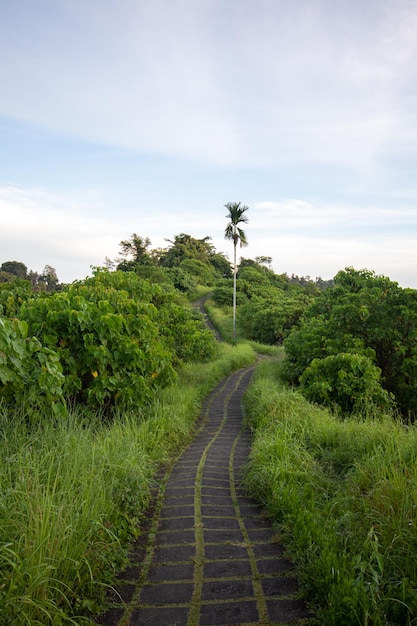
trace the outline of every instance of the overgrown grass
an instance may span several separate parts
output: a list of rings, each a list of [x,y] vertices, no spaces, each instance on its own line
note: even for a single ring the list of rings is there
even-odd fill
[[[103,597],[103,590],[114,581],[116,573],[122,566],[128,543],[140,530],[140,523],[148,504],[154,477],[158,468],[170,462],[191,439],[202,399],[224,376],[255,361],[255,352],[248,346],[233,347],[221,345],[217,359],[210,363],[183,367],[177,384],[164,390],[155,402],[140,414],[122,415],[110,424],[103,424],[99,416],[72,412],[66,420],[58,421],[47,414],[35,424],[29,424],[23,408],[12,414],[0,406],[0,613],[2,625],[49,625],[89,623],[87,613],[96,610]]]
[[[233,312],[232,307],[218,307],[214,305],[213,300],[207,300],[204,307],[210,320],[219,333],[222,339],[231,344],[246,343],[250,346],[259,354],[273,356],[280,360],[284,358],[284,350],[283,346],[276,346],[258,343],[258,342],[247,340],[240,328],[238,322],[236,325],[236,340],[233,339]]]
[[[242,338],[241,335],[238,323],[236,323],[236,339],[233,338],[233,311],[232,307],[222,307],[222,308],[215,306],[213,301],[209,299],[206,302],[204,307],[212,323],[224,341],[226,341],[232,344]]]
[[[208,294],[212,291],[212,287],[210,287],[202,285],[196,285],[195,289],[187,293],[187,298],[191,303]]]
[[[299,568],[301,580],[307,596],[313,604],[321,624],[329,626],[374,625],[409,625],[417,623],[417,558],[417,431],[415,427],[406,427],[383,415],[380,420],[352,419],[341,421],[326,410],[309,404],[300,394],[279,385],[277,364],[265,363],[260,366],[246,397],[247,419],[254,431],[254,441],[246,479],[248,486],[270,512]]]

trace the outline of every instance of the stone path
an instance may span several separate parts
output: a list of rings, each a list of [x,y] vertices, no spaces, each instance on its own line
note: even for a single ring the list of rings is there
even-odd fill
[[[183,453],[169,475],[162,477],[154,509],[149,516],[147,532],[132,548],[129,567],[122,574],[110,607],[95,623],[108,626],[208,626],[233,625],[248,626],[310,623],[310,615],[299,596],[297,583],[291,563],[285,558],[282,547],[276,542],[269,522],[262,514],[255,502],[245,494],[241,486],[242,470],[249,451],[250,434],[242,428],[242,396],[254,369],[248,368],[231,375],[217,387],[204,404],[202,426],[194,441]]]

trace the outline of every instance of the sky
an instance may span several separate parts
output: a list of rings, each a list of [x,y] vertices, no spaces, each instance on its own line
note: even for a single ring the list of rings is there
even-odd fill
[[[246,231],[249,246],[238,252],[245,258],[270,255],[274,272],[329,279],[346,267],[374,270],[405,286],[417,289],[417,0],[87,0],[0,0],[0,263],[14,259],[41,273],[46,263],[56,269],[60,282],[71,282],[91,274],[91,269],[119,256],[121,242],[135,233],[151,240],[153,248],[167,247],[177,234],[186,233],[196,238],[211,237],[216,250],[233,259],[232,243],[224,239],[228,201],[248,205]]]

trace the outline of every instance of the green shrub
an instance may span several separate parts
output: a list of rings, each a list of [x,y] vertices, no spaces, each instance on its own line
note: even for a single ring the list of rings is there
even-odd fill
[[[408,419],[415,414],[415,399],[417,391],[417,325],[417,291],[410,289],[401,289],[395,282],[366,270],[358,271],[347,267],[334,278],[334,286],[321,293],[306,312],[301,327],[291,333],[285,343],[287,358],[285,372],[288,381],[298,384],[301,375],[314,358],[323,358],[341,353],[356,353],[368,356],[381,371],[381,385],[394,396],[398,407]]]
[[[64,378],[59,358],[56,352],[42,345],[37,338],[28,336],[28,323],[16,319],[10,320],[0,317],[0,397],[7,405],[12,406],[22,403],[26,403],[28,415],[34,416],[43,407],[51,405],[56,415],[63,415],[65,411],[63,395]]]
[[[394,402],[389,393],[381,387],[380,378],[381,372],[366,355],[347,353],[341,353],[320,359],[314,359],[304,371],[300,378],[301,390],[307,399],[340,411],[342,415],[357,414],[375,416],[393,408]]]
[[[65,377],[63,388],[65,395],[77,401],[84,402],[91,408],[128,409],[141,406],[150,401],[157,390],[175,379],[175,368],[185,361],[209,358],[214,353],[215,345],[213,334],[205,328],[201,319],[189,305],[185,307],[176,303],[174,295],[130,272],[114,272],[98,271],[94,277],[72,285],[65,291],[49,296],[35,298],[23,303],[20,314],[27,322],[31,333],[47,346],[58,354]]]
[[[30,281],[17,278],[13,278],[9,281],[4,283],[0,283],[0,314],[10,318],[19,317],[20,308],[23,302],[25,302],[34,296],[32,290]]]
[[[140,405],[151,398],[156,385],[170,382],[174,374],[172,366],[173,353],[165,347],[158,337],[158,328],[155,322],[156,308],[151,303],[132,300],[125,291],[98,286],[73,286],[68,291],[30,301],[22,307],[21,315],[27,321],[31,333],[38,337],[41,342],[57,352],[65,375],[64,390],[67,396],[97,408],[101,406],[127,408]]]

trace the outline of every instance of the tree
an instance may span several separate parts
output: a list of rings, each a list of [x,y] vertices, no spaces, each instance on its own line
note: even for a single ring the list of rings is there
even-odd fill
[[[55,268],[49,265],[45,265],[43,272],[38,278],[38,283],[43,283],[46,287],[46,291],[50,292],[51,291],[56,291],[58,286],[58,282],[59,282],[57,274]]]
[[[228,210],[226,217],[229,221],[225,230],[225,238],[233,241],[234,249],[233,274],[233,338],[236,338],[236,280],[237,274],[236,251],[238,242],[240,243],[240,247],[248,245],[248,243],[245,232],[239,227],[239,224],[249,222],[245,212],[250,208],[238,202],[236,203],[227,203],[225,206]]]
[[[209,265],[210,255],[214,252],[213,244],[209,243],[212,237],[207,236],[201,239],[197,239],[185,233],[181,233],[175,237],[173,241],[168,239],[166,241],[172,245],[161,258],[160,262],[162,266],[173,268],[179,266],[185,259],[194,259]]]
[[[225,278],[232,278],[232,269],[229,261],[223,253],[214,253],[210,255],[209,260],[210,263],[214,268],[219,276]]]
[[[144,238],[134,233],[133,233],[130,239],[121,241],[120,243],[122,260],[117,264],[117,269],[124,271],[135,271],[136,267],[146,265],[146,266],[153,265],[153,261],[148,250],[149,246],[151,245],[151,241],[148,237]],[[132,256],[131,260],[127,259]]]
[[[1,264],[0,270],[7,273],[22,279],[27,279],[27,267],[24,263],[16,261],[8,261]]]
[[[409,419],[417,419],[415,400],[417,393],[417,290],[403,289],[396,283],[384,276],[378,276],[372,271],[347,268],[335,276],[333,286],[320,293],[306,312],[299,328],[292,331],[285,341],[286,357],[283,366],[283,373],[289,383],[298,384],[302,381],[303,372],[310,367],[314,358],[322,360],[341,354],[361,355],[369,357],[374,365],[381,371],[381,386],[394,395],[400,411]],[[337,391],[330,373],[336,361],[328,360],[322,365],[314,365],[304,379],[304,386],[312,386],[313,373],[322,380],[324,376],[328,377],[329,386],[336,395]],[[357,361],[358,369],[357,376],[363,375]],[[351,359],[349,367],[355,363]]]

